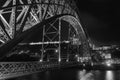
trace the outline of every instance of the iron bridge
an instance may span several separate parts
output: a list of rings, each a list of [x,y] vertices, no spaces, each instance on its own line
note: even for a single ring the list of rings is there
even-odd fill
[[[0,61],[0,79],[4,79],[21,76],[39,72],[53,68],[55,68],[73,66],[77,65],[79,60],[78,58],[81,56],[89,56],[89,47],[86,35],[80,21],[80,17],[79,12],[75,3],[74,0],[0,0]],[[6,57],[9,58],[14,55],[18,55],[25,54],[30,55],[30,56],[34,54],[34,56],[36,55],[38,59],[38,61],[27,61],[29,62],[23,61],[10,60],[6,61],[4,60]]]

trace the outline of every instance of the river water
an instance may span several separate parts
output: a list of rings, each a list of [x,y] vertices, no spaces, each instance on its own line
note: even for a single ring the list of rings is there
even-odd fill
[[[38,73],[22,77],[15,78],[13,79],[8,79],[11,80],[120,80],[120,70],[101,70],[103,71],[97,70],[90,70],[88,71],[84,69],[83,70],[79,69],[72,68],[70,69],[59,69],[48,71]]]

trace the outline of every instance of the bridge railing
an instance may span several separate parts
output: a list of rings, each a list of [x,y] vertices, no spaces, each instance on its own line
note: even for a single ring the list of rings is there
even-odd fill
[[[78,63],[74,62],[66,62],[62,63],[58,62],[51,63],[53,62],[39,62],[35,61],[37,62],[0,62],[0,79],[5,79],[17,77],[31,74],[44,71],[47,70],[56,68],[60,68],[63,67],[63,68],[67,66],[67,67],[70,66],[68,67],[72,66],[71,67],[75,65],[76,64]]]

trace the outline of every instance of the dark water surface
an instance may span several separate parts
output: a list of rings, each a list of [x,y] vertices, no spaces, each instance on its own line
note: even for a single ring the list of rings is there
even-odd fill
[[[86,70],[76,69],[70,68],[72,69],[60,69],[49,71],[39,73],[26,76],[22,77],[20,77],[13,79],[9,79],[12,80],[120,80],[120,70],[101,70],[103,71],[97,70],[92,70],[88,71]]]

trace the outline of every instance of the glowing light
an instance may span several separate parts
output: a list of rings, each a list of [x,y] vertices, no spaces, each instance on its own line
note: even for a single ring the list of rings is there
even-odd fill
[[[36,45],[49,44],[53,44],[66,43],[70,43],[70,41],[61,41],[63,42],[56,41],[52,41],[50,42],[32,42],[28,44],[31,45]]]
[[[95,63],[91,63],[91,66],[95,65],[93,64]]]
[[[111,64],[109,63],[107,63],[107,66],[111,66]]]
[[[114,78],[113,71],[106,71],[106,77],[105,75],[106,79],[104,80],[114,80]]]
[[[58,49],[57,50],[56,48],[55,53],[58,53]]]
[[[112,61],[111,60],[107,60],[106,63],[107,66],[110,67],[112,63]]]
[[[61,57],[59,57],[58,62],[61,62]]]
[[[42,51],[45,53],[46,51],[47,50]]]
[[[75,56],[76,57],[78,57],[77,53]]]
[[[78,76],[78,80],[94,80],[94,74],[91,72],[86,72],[85,68],[83,71],[79,71],[78,74],[77,78]]]
[[[78,57],[77,59],[78,63],[80,61]]]
[[[68,58],[66,61],[67,62],[69,62]]]
[[[43,62],[42,58],[41,60],[40,58],[40,62]]]
[[[77,62],[80,62],[80,58],[78,56],[77,58]]]
[[[85,64],[82,65],[85,66]]]

